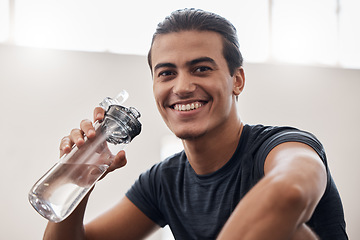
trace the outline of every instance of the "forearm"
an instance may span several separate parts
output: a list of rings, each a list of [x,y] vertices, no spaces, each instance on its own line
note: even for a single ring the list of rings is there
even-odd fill
[[[319,240],[320,238],[305,224],[301,224],[296,230],[296,231],[293,235],[291,239],[292,240]]]
[[[306,221],[306,204],[302,200],[297,188],[289,184],[283,182],[275,177],[266,177],[261,180],[240,202],[227,222],[221,232],[218,239],[224,239],[228,240],[233,239],[251,240],[256,239],[265,239],[272,240],[291,239],[299,226]]]
[[[88,199],[88,194],[82,201],[79,205],[70,216],[61,222],[57,223],[51,222],[49,221],[44,234],[44,240],[50,239],[53,240],[65,240],[63,239],[72,240],[81,240],[85,239],[85,234],[84,230],[83,221],[86,206]]]
[[[315,208],[324,192],[326,187],[326,170],[324,165],[318,154],[310,147],[304,144],[295,142],[288,142],[279,145],[270,151],[265,160],[264,171],[265,175],[245,196],[238,204],[219,235],[219,239],[232,240],[230,239],[253,240],[259,239],[276,240],[301,239],[301,234],[312,234],[311,230],[304,225],[311,217]]]

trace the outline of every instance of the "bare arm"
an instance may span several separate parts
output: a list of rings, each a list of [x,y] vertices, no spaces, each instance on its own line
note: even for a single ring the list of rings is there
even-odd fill
[[[320,239],[306,224],[302,224],[298,227],[297,227],[296,231],[293,235],[291,239],[292,240],[318,240]]]
[[[79,205],[70,216],[60,223],[56,223],[49,221],[45,230],[43,239],[59,240],[63,239],[76,240],[85,239],[83,224],[83,218],[85,210],[89,195],[87,195]]]
[[[126,197],[112,209],[91,222],[84,227],[83,222],[84,215],[90,192],[82,201],[72,214],[62,222],[58,223],[49,222],[45,230],[44,239],[58,240],[78,240],[86,239],[90,240],[101,239],[124,239],[128,240],[135,239],[140,239],[144,237],[152,231],[158,226],[145,215],[133,204]],[[84,136],[91,138],[95,136],[94,128],[90,120],[83,120],[80,125],[80,129],[73,129],[69,136],[62,139],[60,146],[60,155],[70,152],[72,145],[76,144],[80,148],[84,142]],[[125,156],[125,152],[121,151],[116,156],[113,162],[106,172],[110,172],[125,165],[127,161]],[[94,112],[94,120],[101,120],[104,116],[104,111],[100,108],[96,108]]]
[[[276,240],[287,239],[301,239],[300,236],[315,236],[305,224],[310,218],[326,187],[326,172],[325,167],[317,153],[310,147],[301,143],[289,142],[278,145],[270,152],[266,159],[264,168],[265,175],[248,193],[240,202],[227,222],[221,232],[218,239],[240,239],[244,240],[257,239],[272,239]]]
[[[129,200],[126,196],[121,202],[107,212],[97,218],[85,226],[85,230],[87,238],[85,239],[93,240],[97,239],[99,240],[106,239],[110,240],[112,239],[116,240],[121,239],[128,240],[139,239],[143,239],[151,233],[160,227],[152,221]]]
[[[86,206],[87,198],[83,201],[75,211],[65,220],[59,223],[49,222],[44,235],[44,239],[59,240],[67,239],[68,240],[81,240],[85,239],[90,240],[100,240],[105,239],[110,240],[114,239],[118,240],[125,239],[123,240],[142,239],[154,231],[159,228],[159,227],[135,206],[130,200],[125,197],[124,199],[113,208],[108,211],[86,225],[83,227],[83,218]]]

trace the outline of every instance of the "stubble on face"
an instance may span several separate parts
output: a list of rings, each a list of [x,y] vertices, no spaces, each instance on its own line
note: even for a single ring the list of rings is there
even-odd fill
[[[205,136],[207,133],[222,125],[230,110],[231,106],[231,95],[231,78],[226,61],[222,54],[222,41],[221,36],[213,32],[199,32],[194,31],[160,35],[155,39],[152,51],[152,66],[160,66],[160,70],[154,67],[153,71],[154,83],[154,94],[158,109],[170,130],[179,138],[185,140],[194,140]],[[180,95],[173,92],[176,83],[179,79],[180,74],[186,74],[187,78],[186,81],[192,81],[197,90],[187,92],[186,97],[195,100],[199,99],[201,95],[205,96],[207,103],[203,108],[197,111],[200,115],[192,114],[188,114],[189,118],[184,117],[185,114],[177,112],[172,108],[165,104],[172,98],[179,98],[179,102],[186,100],[180,98]],[[189,63],[201,58],[213,59],[218,69],[210,69],[209,74],[197,75],[193,74],[192,69],[202,65],[209,66],[201,62],[200,65]],[[169,71],[172,75],[163,81],[164,77],[158,73],[162,71]],[[215,129],[218,133],[221,130]],[[172,103],[177,101],[169,101]]]

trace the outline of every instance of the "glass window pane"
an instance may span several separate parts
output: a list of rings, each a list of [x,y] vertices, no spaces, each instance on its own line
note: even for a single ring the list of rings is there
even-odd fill
[[[359,45],[360,41],[360,17],[359,13],[360,9],[360,2],[356,0],[341,0],[340,17],[340,65],[345,67],[352,68],[360,68],[360,49]]]
[[[0,0],[0,42],[4,42],[8,40],[9,30],[9,0]]]
[[[336,64],[337,58],[337,32],[336,9],[336,0],[295,0],[291,1],[285,0],[274,0],[273,11],[273,51],[275,59],[288,62],[312,64]]]

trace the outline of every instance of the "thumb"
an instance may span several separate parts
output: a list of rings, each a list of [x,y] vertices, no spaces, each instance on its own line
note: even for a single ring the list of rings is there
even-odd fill
[[[125,166],[127,163],[126,155],[124,150],[123,150],[118,153],[117,154],[114,158],[114,160],[111,164],[108,169],[108,173],[109,172],[115,171],[114,170]]]

